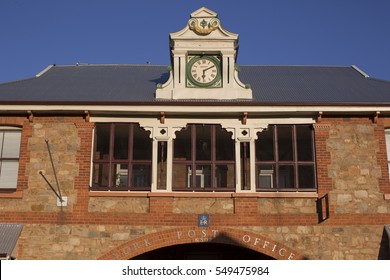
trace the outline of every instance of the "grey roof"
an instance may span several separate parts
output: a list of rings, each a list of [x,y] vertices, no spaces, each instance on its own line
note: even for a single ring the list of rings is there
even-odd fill
[[[78,66],[54,66],[41,75],[28,79],[0,84],[0,104],[15,103],[109,103],[160,102],[154,98],[157,84],[166,82],[169,76],[168,66],[142,65],[80,65]],[[240,66],[239,79],[244,83],[251,85],[253,92],[253,99],[250,103],[281,103],[285,104],[336,103],[367,103],[374,104],[390,102],[390,82],[367,77],[354,67],[314,66]]]
[[[0,224],[0,254],[6,254],[6,256],[11,256],[15,246],[17,242],[21,232],[23,225],[19,224]]]

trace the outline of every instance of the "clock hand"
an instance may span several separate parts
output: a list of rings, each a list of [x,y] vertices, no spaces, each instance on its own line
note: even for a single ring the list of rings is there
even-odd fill
[[[216,66],[214,65],[211,66],[207,68],[202,70],[203,71],[203,75],[202,76],[203,80],[204,80],[206,76],[205,73],[207,71],[213,68],[214,67]]]
[[[203,69],[203,73],[204,73],[208,70],[216,66],[214,65],[211,66],[205,69]]]

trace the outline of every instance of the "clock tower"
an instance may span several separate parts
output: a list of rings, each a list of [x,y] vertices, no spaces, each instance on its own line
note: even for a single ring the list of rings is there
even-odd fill
[[[236,60],[238,48],[238,35],[223,29],[216,13],[204,7],[203,7],[192,13],[190,18],[186,27],[180,31],[170,34],[170,52],[172,65],[169,79],[165,84],[157,86],[156,95],[156,99],[208,99],[229,100],[252,99],[252,91],[249,85],[245,85],[239,80],[236,64]]]

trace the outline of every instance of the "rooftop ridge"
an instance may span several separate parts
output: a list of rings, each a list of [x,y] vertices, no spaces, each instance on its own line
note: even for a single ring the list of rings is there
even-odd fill
[[[154,64],[87,64],[81,63],[79,64],[68,64],[58,65],[54,64],[54,67],[91,67],[110,66],[116,66],[114,67],[121,66],[125,66],[123,67],[130,66],[149,66],[153,67],[154,66],[163,67],[167,67],[170,65]]]
[[[270,65],[266,64],[262,65],[252,65],[238,64],[239,67],[277,67],[308,67],[327,68],[348,68],[352,67],[348,65],[287,65],[289,64],[283,65]]]

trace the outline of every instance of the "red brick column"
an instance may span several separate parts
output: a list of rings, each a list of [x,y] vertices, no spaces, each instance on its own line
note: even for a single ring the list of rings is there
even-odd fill
[[[375,138],[377,139],[378,143],[379,149],[377,153],[377,162],[381,169],[381,177],[378,179],[379,183],[380,191],[384,193],[385,194],[390,194],[390,183],[388,165],[387,151],[386,147],[385,130],[385,126],[379,124],[375,126],[374,130]]]
[[[317,176],[318,194],[320,197],[326,194],[333,189],[332,180],[329,176],[328,171],[329,166],[331,163],[331,155],[327,148],[327,141],[329,137],[330,124],[325,124],[319,123],[313,125],[315,133],[315,144],[316,160]]]
[[[75,189],[77,192],[77,203],[75,206],[75,211],[88,212],[89,192],[89,185],[91,165],[92,138],[94,123],[84,122],[77,122],[75,124],[78,130],[78,134],[80,139],[80,148],[77,154],[77,158],[76,160],[79,166],[79,171],[78,176],[75,177]]]

